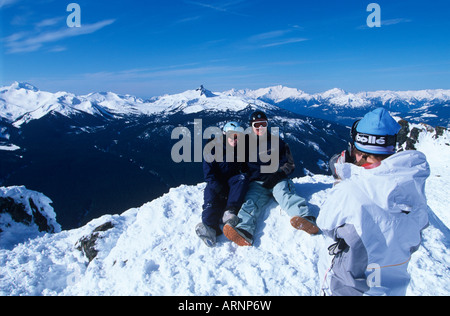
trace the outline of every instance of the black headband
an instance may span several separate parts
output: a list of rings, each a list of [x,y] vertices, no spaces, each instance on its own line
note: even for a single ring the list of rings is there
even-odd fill
[[[396,146],[397,140],[397,136],[395,135],[373,135],[365,133],[362,133],[356,132],[353,142],[363,145],[367,145],[381,147],[385,147]]]

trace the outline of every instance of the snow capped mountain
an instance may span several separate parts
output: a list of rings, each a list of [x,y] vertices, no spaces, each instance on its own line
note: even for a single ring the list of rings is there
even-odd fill
[[[249,101],[237,96],[231,96],[224,93],[213,93],[203,87],[195,90],[189,90],[178,94],[161,96],[148,101],[129,95],[120,95],[110,92],[93,93],[82,96],[78,96],[65,92],[50,93],[41,91],[37,88],[27,83],[14,82],[11,86],[0,88],[0,117],[18,127],[33,120],[39,119],[52,112],[68,117],[82,113],[96,116],[109,118],[133,115],[171,114],[181,111],[186,114],[197,113],[203,111],[240,111],[248,107]],[[274,108],[261,101],[254,101],[255,105],[265,108]]]
[[[450,101],[450,90],[436,89],[438,90],[430,90],[408,91],[379,91],[373,92],[359,93],[362,97],[373,98],[371,99],[380,98],[384,104],[385,103],[392,102],[392,100],[399,99],[405,100],[409,102],[420,101],[432,101],[436,100],[441,101]]]
[[[130,96],[122,96],[112,93],[93,93],[86,96],[77,96],[73,94],[65,92],[61,92],[53,93],[41,91],[30,84],[14,82],[11,86],[0,88],[0,116],[18,127],[33,120],[39,119],[52,112],[68,117],[82,113],[98,116],[104,116],[109,117],[113,115],[136,114],[141,114],[140,108],[147,108],[150,104],[138,98]]]
[[[351,93],[335,88],[322,93],[308,94],[300,90],[278,86],[255,90],[230,90],[226,94],[257,99],[286,109],[296,113],[325,119],[351,125],[356,119],[360,119],[367,112],[377,107],[384,107],[410,121],[421,122],[436,126],[450,127],[450,90],[392,91],[383,91]]]
[[[250,103],[264,109],[273,109],[277,108],[258,100],[253,102],[247,98],[243,98],[239,96],[231,96],[226,93],[214,93],[202,87],[195,90],[189,90],[179,94],[162,96],[157,99],[153,104],[154,107],[160,109],[160,113],[172,114],[177,112],[181,112],[187,114],[191,114],[206,111],[217,111],[222,112],[231,111],[236,112],[241,111],[248,107]]]
[[[322,93],[310,94],[298,89],[278,85],[276,86],[254,90],[247,89],[243,90],[230,90],[223,93],[230,95],[237,95],[257,99],[264,99],[279,103],[287,99],[291,99],[307,101],[314,100],[326,100],[336,106],[351,107],[355,107],[368,105],[370,100],[379,99],[385,104],[398,100],[403,100],[408,102],[421,101],[450,101],[450,90],[444,90],[440,89],[434,90],[404,91],[393,91],[383,90],[371,92],[350,93],[338,88],[331,89]]]
[[[319,263],[319,256],[325,252],[332,241],[322,236],[311,236],[291,228],[288,217],[275,202],[267,206],[258,222],[258,228],[255,237],[255,246],[250,248],[238,248],[221,235],[216,248],[207,248],[196,236],[194,227],[201,219],[204,183],[191,186],[183,185],[172,189],[162,197],[118,215],[106,215],[93,220],[83,227],[37,237],[17,244],[10,249],[0,249],[0,295],[103,295],[260,296],[276,296],[319,295],[324,268]],[[412,125],[409,129],[420,128],[416,147],[426,155],[431,167],[431,175],[427,182],[426,192],[430,209],[429,217],[430,225],[423,233],[423,241],[418,251],[411,258],[409,269],[412,279],[406,295],[415,296],[447,296],[450,292],[450,258],[449,253],[450,239],[448,206],[450,202],[448,194],[450,183],[450,133],[446,131],[438,138],[421,125]],[[296,191],[308,200],[309,206],[318,212],[334,182],[332,176],[312,175],[294,179]]]
[[[336,107],[345,107],[354,108],[363,107],[369,105],[369,101],[357,94],[348,93],[341,89],[334,88],[323,93],[314,95],[313,98],[321,102],[328,103]]]
[[[223,92],[211,92],[202,86],[195,90],[189,90],[178,94],[156,97],[149,100],[145,100],[129,95],[119,95],[111,92],[93,93],[83,96],[78,96],[65,92],[50,93],[41,91],[31,84],[14,82],[11,86],[0,88],[0,118],[4,119],[18,127],[32,120],[38,119],[53,111],[65,116],[76,115],[82,113],[110,118],[116,116],[166,114],[182,111],[187,114],[205,111],[239,111],[244,109],[250,102],[264,108],[269,104],[278,106],[297,113],[339,122],[350,125],[370,109],[381,106],[385,107],[408,120],[449,127],[450,107],[450,90],[392,91],[383,91],[351,93],[335,88],[322,93],[308,94],[301,90],[282,86],[277,86],[253,90],[231,90]]]
[[[238,96],[251,99],[270,100],[278,103],[282,101],[290,98],[295,99],[300,99],[302,98],[307,99],[312,97],[304,92],[300,90],[286,87],[279,85],[276,86],[254,90],[244,89],[246,90],[233,90],[225,91],[224,94],[231,96]]]

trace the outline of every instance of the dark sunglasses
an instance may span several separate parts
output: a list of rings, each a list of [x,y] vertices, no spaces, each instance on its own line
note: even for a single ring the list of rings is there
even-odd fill
[[[265,128],[268,126],[268,122],[266,121],[261,121],[257,122],[254,122],[252,123],[252,127],[257,128],[263,127]]]

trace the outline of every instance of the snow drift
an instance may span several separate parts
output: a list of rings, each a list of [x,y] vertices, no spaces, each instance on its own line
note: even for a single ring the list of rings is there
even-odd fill
[[[42,236],[20,244],[11,250],[0,249],[0,295],[215,295],[232,296],[245,295],[256,296],[275,295],[320,295],[321,279],[318,264],[320,254],[332,243],[322,235],[311,236],[291,228],[288,216],[274,203],[269,205],[258,222],[254,248],[239,248],[221,236],[216,248],[209,249],[195,236],[194,227],[200,221],[204,184],[193,186],[179,186],[162,197],[135,209],[131,209],[120,215],[103,216],[78,229]],[[450,294],[449,229],[450,222],[448,189],[450,182],[450,136],[448,132],[436,140],[433,134],[425,132],[420,133],[416,147],[426,154],[432,169],[426,190],[430,208],[430,226],[424,231],[422,247],[413,255],[409,268],[412,278],[407,295],[446,295]],[[333,184],[332,176],[314,175],[294,179],[298,193],[307,199],[310,207],[319,210]],[[94,254],[88,260],[87,252]]]

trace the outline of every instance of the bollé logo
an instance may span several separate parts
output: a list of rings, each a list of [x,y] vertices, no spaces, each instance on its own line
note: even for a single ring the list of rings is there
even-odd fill
[[[386,144],[386,137],[384,136],[377,136],[364,134],[360,134],[358,133],[356,137],[356,141],[359,143],[364,144],[381,145],[382,146]]]

